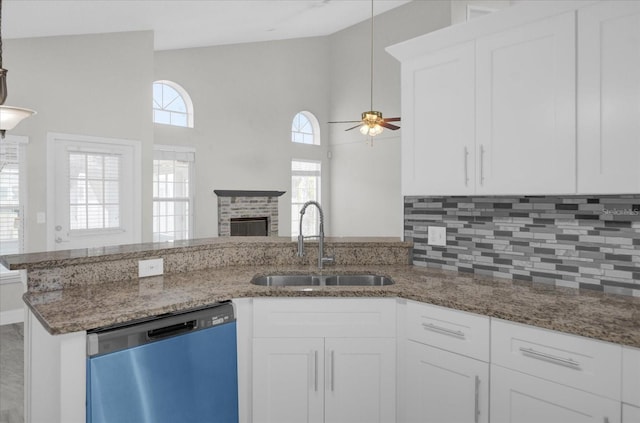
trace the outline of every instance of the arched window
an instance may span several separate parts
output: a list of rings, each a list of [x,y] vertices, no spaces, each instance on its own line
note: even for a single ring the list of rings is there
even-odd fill
[[[171,81],[165,80],[162,80],[153,82],[153,122],[175,126],[193,128],[194,124],[193,111],[193,105],[190,97],[186,91],[179,85]]]
[[[296,143],[316,145],[320,145],[320,138],[318,121],[312,113],[305,111],[303,111],[296,114],[293,119],[291,133],[292,142]]]

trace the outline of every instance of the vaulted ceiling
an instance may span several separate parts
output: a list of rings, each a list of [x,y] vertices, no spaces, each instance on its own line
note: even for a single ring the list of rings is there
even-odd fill
[[[5,39],[147,30],[153,30],[155,35],[155,50],[162,50],[274,40],[328,35],[371,18],[371,2],[367,0],[3,0],[2,34]],[[411,0],[375,0],[374,5],[374,14],[379,14],[409,2]]]

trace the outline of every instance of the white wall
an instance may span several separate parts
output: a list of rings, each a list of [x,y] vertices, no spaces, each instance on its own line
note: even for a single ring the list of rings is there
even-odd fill
[[[217,199],[213,189],[279,190],[288,192],[279,199],[279,235],[290,236],[291,208],[291,196],[290,163],[292,158],[322,159],[324,174],[329,175],[326,158],[328,109],[328,41],[325,37],[155,52],[155,80],[172,80],[187,90],[193,100],[195,125],[194,129],[155,125],[154,134],[156,144],[169,144],[194,147],[196,151],[195,237],[217,236]],[[320,120],[322,147],[291,144],[291,125],[294,115],[303,109],[311,112]],[[323,181],[324,192],[328,189],[328,178]],[[328,195],[324,195],[323,202],[326,206]]]
[[[402,201],[400,191],[400,138],[402,130],[394,131],[387,130],[373,139],[373,146],[369,145],[368,138],[360,134],[357,129],[345,133],[347,125],[335,124],[330,126],[331,152],[331,207],[329,215],[331,220],[330,233],[335,236],[402,236]],[[374,56],[374,109],[382,112],[385,117],[400,116],[400,64],[383,50],[388,46],[449,25],[451,8],[449,1],[415,1],[375,17]],[[362,112],[370,109],[370,20],[330,36],[331,89],[330,120],[359,120]]]
[[[153,32],[144,32],[4,40],[3,62],[8,71],[8,98],[5,104],[35,109],[39,113],[22,122],[11,134],[29,136],[27,151],[27,171],[26,234],[25,247],[27,252],[46,251],[46,225],[36,223],[36,213],[46,211],[46,132],[55,132],[140,140],[144,157],[150,157],[153,140],[153,129],[150,109],[152,98],[151,84],[153,80]],[[151,161],[143,163],[142,211],[144,226],[142,232],[144,240],[151,240]],[[18,284],[0,285],[0,311],[7,311],[21,304],[22,287]]]

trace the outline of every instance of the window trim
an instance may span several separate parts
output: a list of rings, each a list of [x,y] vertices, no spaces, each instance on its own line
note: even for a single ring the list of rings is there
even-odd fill
[[[191,163],[189,171],[189,193],[188,197],[176,197],[175,200],[181,200],[188,199],[190,209],[189,218],[190,224],[188,228],[188,239],[193,239],[195,231],[196,220],[195,215],[196,191],[195,187],[196,183],[195,173],[196,149],[192,147],[170,145],[156,144],[153,147],[153,157],[152,162],[158,159],[162,160],[163,158],[157,158],[156,155],[171,154],[178,156],[184,155],[187,161]],[[153,224],[153,210],[155,201],[164,201],[164,198],[156,197],[152,193],[152,226]],[[152,240],[155,236],[154,227],[151,228]],[[173,158],[173,160],[179,160],[179,158]],[[153,162],[151,167],[154,167]]]
[[[320,146],[321,144],[321,138],[319,121],[315,115],[308,111],[304,110],[296,113],[291,120],[292,126],[297,116],[301,114],[307,118],[311,124],[312,128],[313,143],[309,144],[301,142],[294,141],[292,136],[291,143],[295,145]],[[292,129],[291,133],[295,132]]]
[[[185,104],[186,110],[187,122],[186,126],[177,125],[160,123],[155,121],[153,114],[154,110],[158,110],[155,107],[152,107],[152,120],[154,124],[166,125],[169,126],[185,128],[194,128],[194,110],[193,103],[191,97],[188,93],[183,87],[176,83],[172,81],[168,80],[157,80],[152,83],[155,84],[161,84],[166,85],[177,91],[181,97]],[[165,109],[158,109],[163,110]]]
[[[293,198],[293,176],[312,176],[318,178],[317,196],[315,200],[319,203],[322,203],[322,171],[323,165],[321,160],[311,159],[304,159],[292,158],[290,161],[290,183],[292,187],[290,207],[294,205]],[[319,165],[319,171],[295,171],[291,169],[291,165],[295,162],[300,162],[311,163]],[[294,215],[292,215],[290,223],[291,227],[291,236],[297,236],[296,231],[297,233],[298,228],[294,227]],[[319,225],[319,219],[317,219],[315,227]]]
[[[27,250],[28,228],[26,224],[27,208],[27,162],[27,147],[29,140],[29,136],[20,136],[7,134],[5,138],[2,142],[15,143],[18,149],[19,197],[19,205],[21,212],[20,231],[18,253],[23,253]],[[0,285],[8,284],[21,283],[22,279],[21,272],[17,271],[11,271],[0,276]]]

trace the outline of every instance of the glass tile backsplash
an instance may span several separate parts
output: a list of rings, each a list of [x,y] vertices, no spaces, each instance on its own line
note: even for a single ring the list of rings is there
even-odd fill
[[[545,283],[568,287],[590,289],[625,295],[640,296],[640,195],[617,196],[513,196],[487,197],[475,196],[427,197],[409,196],[404,198],[404,229],[405,239],[414,243],[413,264],[512,279]],[[443,247],[427,245],[428,226],[446,226],[447,245]]]

